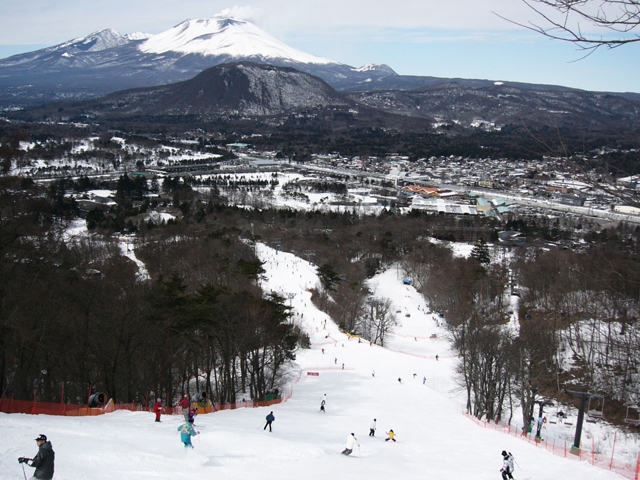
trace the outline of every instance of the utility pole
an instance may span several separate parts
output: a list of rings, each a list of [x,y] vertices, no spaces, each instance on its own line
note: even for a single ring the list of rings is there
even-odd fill
[[[603,395],[587,392],[578,392],[564,389],[563,392],[572,397],[576,397],[580,399],[580,403],[578,416],[575,435],[574,444],[571,448],[571,453],[578,455],[580,454],[580,448],[581,436],[584,419],[584,412],[588,401],[592,398],[604,398]]]

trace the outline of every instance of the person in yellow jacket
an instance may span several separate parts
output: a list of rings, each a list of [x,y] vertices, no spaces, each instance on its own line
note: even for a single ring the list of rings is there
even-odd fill
[[[388,433],[387,431],[388,438],[385,439],[385,441],[393,440],[391,441],[396,442],[394,431],[391,429]]]

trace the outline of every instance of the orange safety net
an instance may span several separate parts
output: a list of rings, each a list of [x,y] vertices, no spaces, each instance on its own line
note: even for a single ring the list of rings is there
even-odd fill
[[[153,407],[148,407],[138,404],[115,404],[111,399],[105,407],[90,408],[86,405],[55,403],[14,400],[0,398],[0,412],[7,413],[38,414],[69,416],[91,416],[100,415],[118,410],[139,411],[152,411]],[[209,404],[205,407],[197,406],[197,414],[205,414],[222,410],[232,410],[242,408],[252,408],[268,406],[287,401],[292,395],[292,390],[276,399],[263,401],[250,401],[216,405]],[[162,415],[182,415],[182,407],[163,407]]]
[[[494,430],[520,438],[524,441],[533,444],[550,452],[555,455],[564,457],[568,459],[582,461],[586,462],[603,469],[610,470],[628,479],[639,480],[640,464],[640,453],[636,464],[630,464],[615,459],[611,456],[606,456],[596,453],[594,445],[591,445],[591,451],[589,448],[588,442],[584,442],[577,455],[571,452],[571,445],[565,441],[547,440],[537,440],[532,433],[527,434],[523,434],[522,430],[509,425],[502,425],[481,420],[470,414],[464,413],[465,416],[479,425]]]

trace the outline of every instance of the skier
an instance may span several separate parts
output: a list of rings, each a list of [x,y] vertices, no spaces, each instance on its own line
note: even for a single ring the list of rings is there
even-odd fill
[[[514,471],[514,459],[512,454],[507,452],[503,450],[502,452],[503,460],[503,466],[500,471],[501,471],[503,480],[509,479],[513,480],[512,472]]]
[[[270,432],[272,431],[272,427],[271,426],[273,421],[275,421],[275,418],[273,414],[273,411],[271,411],[269,415],[266,416],[266,423],[263,430],[267,430],[266,429],[268,425]]]
[[[321,401],[320,410],[321,412],[326,413],[325,408],[325,400],[323,400]]]
[[[376,426],[376,420],[374,417],[373,421],[370,426],[370,430],[369,435],[370,437],[374,437],[375,436]]]
[[[35,471],[32,479],[43,480],[52,480],[54,473],[54,465],[55,453],[50,442],[44,434],[40,434],[35,440],[39,449],[35,457],[31,459],[24,457],[18,457],[18,463],[26,463],[28,466],[35,467]]]
[[[187,421],[191,423],[193,425],[195,425],[194,419],[197,414],[197,410],[195,407],[188,411],[188,417]]]
[[[375,377],[375,370],[373,370],[372,373],[372,377]]]
[[[183,399],[180,401],[179,406],[182,408],[182,412],[185,419],[185,421],[189,421],[190,402],[187,394],[185,394]]]
[[[384,440],[386,441],[393,440],[391,441],[396,442],[395,437],[394,431],[392,429],[388,432],[386,432],[388,436],[389,437]]]
[[[347,456],[351,454],[355,445],[360,446],[354,434],[355,433],[351,433],[348,438],[346,443],[346,447],[345,448],[341,453]]]
[[[160,419],[163,408],[162,406],[161,399],[157,399],[157,401],[153,409],[153,411],[156,415],[156,417],[155,422],[159,422],[161,421]]]
[[[424,385],[426,381],[426,377],[427,376],[423,377],[423,385]]]
[[[402,380],[399,376],[398,381],[400,383],[402,383]]]
[[[187,421],[186,423],[182,425],[177,429],[181,434],[181,440],[183,443],[185,448],[194,448],[191,442],[191,437],[200,433],[196,432],[191,422]]]

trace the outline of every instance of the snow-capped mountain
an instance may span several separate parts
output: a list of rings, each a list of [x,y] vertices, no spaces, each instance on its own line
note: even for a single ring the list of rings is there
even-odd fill
[[[218,64],[245,61],[292,67],[320,77],[340,89],[354,88],[390,76],[398,76],[387,66],[359,69],[297,50],[274,38],[251,23],[220,15],[212,18],[185,21],[157,35],[139,33],[123,35],[110,28],[54,46],[0,60],[0,99],[0,103],[34,103],[59,99],[96,97],[114,91],[129,88],[168,84],[192,78],[205,69]]]
[[[297,50],[272,37],[251,23],[220,16],[207,19],[188,20],[162,33],[151,37],[140,45],[139,50],[146,53],[161,54],[172,52],[187,54],[199,54],[205,56],[227,56],[239,59],[250,58],[254,60],[260,59],[265,62],[272,61],[278,61],[288,63],[302,63],[324,65],[340,65],[332,60],[322,58]]]

